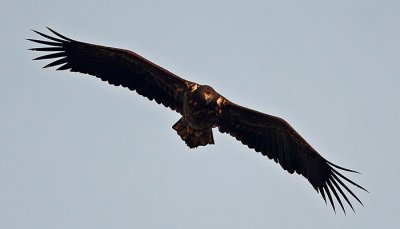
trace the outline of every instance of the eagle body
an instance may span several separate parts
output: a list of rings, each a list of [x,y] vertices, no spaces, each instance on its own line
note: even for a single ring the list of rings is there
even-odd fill
[[[183,116],[173,127],[182,139],[191,149],[200,146],[204,146],[208,144],[214,144],[212,128],[217,127],[221,114],[222,106],[225,99],[215,91],[212,87],[205,85],[191,84],[188,91],[184,94],[183,111]]]
[[[56,70],[66,70],[94,76],[112,85],[125,87],[180,114],[181,118],[172,127],[190,148],[214,144],[212,128],[218,128],[219,132],[229,134],[248,147],[274,161],[291,174],[296,173],[305,177],[316,191],[321,195],[325,202],[329,201],[335,211],[335,199],[345,213],[344,203],[346,203],[354,210],[348,194],[362,204],[360,200],[349,187],[349,184],[365,191],[367,190],[345,176],[341,172],[357,172],[331,163],[322,156],[298,133],[283,119],[238,105],[228,100],[208,85],[201,85],[182,78],[155,64],[132,51],[77,41],[64,36],[48,28],[55,36],[51,36],[34,30],[33,31],[47,40],[31,39],[27,40],[43,45],[29,50],[47,53],[33,60],[54,60],[43,68],[58,66]]]

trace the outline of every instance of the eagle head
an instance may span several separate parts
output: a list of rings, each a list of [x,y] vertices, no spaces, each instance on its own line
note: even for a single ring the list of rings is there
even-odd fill
[[[211,103],[216,102],[216,101],[218,97],[218,93],[211,87],[207,85],[203,85],[199,87],[197,91],[198,91],[199,94],[200,92],[200,96],[202,99],[206,104],[207,105]]]

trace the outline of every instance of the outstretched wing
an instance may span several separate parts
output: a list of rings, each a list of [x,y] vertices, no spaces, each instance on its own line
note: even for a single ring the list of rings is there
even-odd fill
[[[33,60],[52,59],[57,59],[43,68],[58,66],[57,70],[69,70],[73,72],[78,72],[95,76],[113,85],[127,87],[131,90],[135,91],[139,94],[164,105],[182,114],[183,98],[183,93],[192,83],[179,77],[135,53],[128,50],[113,48],[76,41],[66,37],[49,28],[48,29],[57,36],[50,36],[34,30],[32,30],[48,40],[27,39],[33,42],[45,45],[45,47],[35,48],[29,49],[35,51],[50,52]]]
[[[344,192],[344,189],[353,196],[358,202],[362,204],[358,197],[353,193],[343,181],[345,181],[357,187],[366,191],[364,188],[342,175],[338,170],[342,170],[350,172],[356,172],[351,170],[340,167],[326,160],[301,137],[287,122],[280,118],[258,112],[227,101],[221,106],[221,118],[218,126],[220,132],[229,134],[249,147],[280,164],[283,169],[287,170],[291,174],[295,172],[304,176],[321,195],[326,203],[326,194],[334,210],[335,208],[332,193],[345,213],[345,210],[340,195],[344,198],[354,212],[353,206]]]

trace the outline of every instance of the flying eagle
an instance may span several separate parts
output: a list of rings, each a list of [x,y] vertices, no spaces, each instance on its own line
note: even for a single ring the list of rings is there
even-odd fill
[[[345,181],[363,190],[367,190],[341,174],[339,170],[358,173],[358,172],[335,165],[324,158],[308,143],[283,119],[237,105],[215,91],[212,87],[195,83],[181,78],[174,74],[131,51],[81,42],[66,37],[48,28],[55,36],[50,36],[34,30],[32,31],[49,40],[27,39],[46,46],[28,49],[48,53],[33,60],[52,59],[57,59],[43,68],[58,66],[57,70],[67,70],[92,75],[112,85],[126,87],[149,99],[170,108],[183,116],[172,127],[190,149],[214,143],[212,128],[217,127],[221,133],[226,133],[234,137],[243,144],[280,164],[282,168],[292,174],[295,172],[305,177],[327,203],[327,198],[335,211],[334,197],[340,205],[342,210],[346,213],[340,195],[354,211],[353,206],[344,192],[344,189],[362,205],[361,201],[344,182]]]

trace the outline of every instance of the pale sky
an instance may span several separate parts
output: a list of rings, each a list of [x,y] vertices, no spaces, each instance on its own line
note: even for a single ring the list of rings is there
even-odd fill
[[[2,72],[0,84],[0,228],[36,228],[40,229],[67,228],[282,228],[394,228],[400,225],[399,151],[398,147],[400,123],[400,1],[394,1],[197,1],[129,1],[117,3],[113,1],[67,1],[60,3],[38,0],[34,1],[0,1],[0,60]],[[285,119],[323,156],[331,162],[360,172],[346,175],[369,190],[370,194],[353,188],[363,202],[364,208],[352,199],[356,213],[347,208],[347,217],[339,210],[335,213],[303,177],[287,173],[279,165],[242,145],[232,137],[214,130],[215,145],[190,150],[171,127],[179,119],[179,115],[124,88],[111,86],[93,77],[69,72],[57,72],[53,69],[41,69],[48,61],[32,61],[38,54],[26,50],[38,46],[24,39],[38,37],[30,29],[46,32],[46,26],[77,40],[132,50],[178,75],[191,81],[210,85],[233,102]]]

